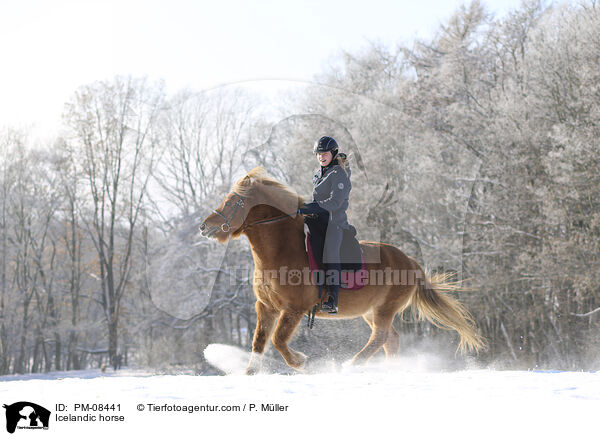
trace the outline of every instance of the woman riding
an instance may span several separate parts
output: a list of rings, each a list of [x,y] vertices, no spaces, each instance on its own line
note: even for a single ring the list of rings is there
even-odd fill
[[[299,214],[313,214],[325,222],[327,227],[323,255],[323,263],[327,265],[326,277],[328,288],[329,299],[322,304],[322,310],[335,315],[338,311],[338,293],[340,281],[340,249],[344,230],[349,228],[346,212],[349,202],[349,196],[351,188],[350,176],[351,172],[346,160],[346,155],[338,152],[338,144],[332,137],[323,136],[315,143],[314,151],[321,166],[313,178],[313,201],[298,209]]]

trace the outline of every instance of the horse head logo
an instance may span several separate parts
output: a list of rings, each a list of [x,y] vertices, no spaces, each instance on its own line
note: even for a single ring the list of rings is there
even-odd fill
[[[40,428],[47,429],[49,425],[49,421],[51,412],[45,408],[34,403],[23,401],[3,406],[6,410],[6,428],[9,433],[13,434],[20,423],[22,427],[31,428]]]

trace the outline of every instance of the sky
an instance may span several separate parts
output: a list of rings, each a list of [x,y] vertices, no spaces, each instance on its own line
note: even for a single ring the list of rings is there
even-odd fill
[[[64,104],[79,86],[120,75],[147,76],[150,80],[163,79],[169,93],[184,88],[200,90],[240,81],[261,81],[264,87],[283,87],[287,81],[308,81],[326,68],[332,57],[344,50],[352,52],[360,51],[373,41],[391,46],[418,38],[426,39],[465,2],[461,0],[372,0],[364,1],[342,0],[288,0],[284,1],[254,0],[193,1],[189,0],[51,0],[0,0],[0,126],[30,127],[38,131],[53,132],[59,124]],[[485,2],[490,12],[500,16],[519,6],[521,0],[490,0]]]

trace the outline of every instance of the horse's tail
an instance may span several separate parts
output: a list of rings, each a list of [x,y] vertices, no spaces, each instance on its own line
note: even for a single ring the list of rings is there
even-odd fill
[[[485,346],[485,339],[477,333],[475,323],[467,309],[457,300],[448,294],[448,292],[461,290],[461,283],[457,281],[452,281],[452,274],[442,273],[428,278],[425,274],[423,280],[419,280],[416,291],[413,295],[411,301],[413,311],[418,314],[419,320],[426,319],[437,327],[448,330],[456,330],[460,336],[460,343],[458,347],[461,351],[472,350],[477,352]]]

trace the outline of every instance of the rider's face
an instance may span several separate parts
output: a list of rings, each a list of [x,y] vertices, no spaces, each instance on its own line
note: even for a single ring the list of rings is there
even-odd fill
[[[321,166],[326,166],[331,162],[332,158],[332,152],[329,151],[325,152],[317,153],[317,158]]]

